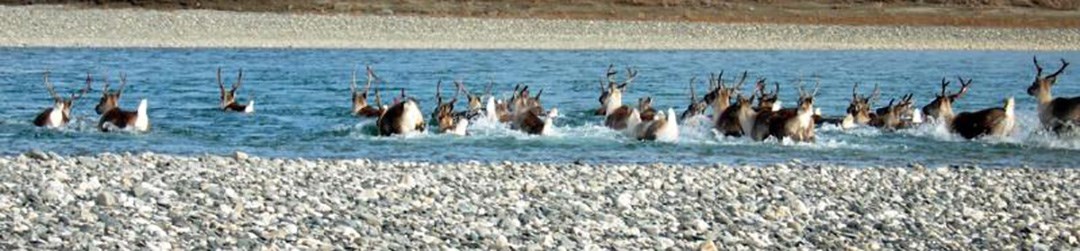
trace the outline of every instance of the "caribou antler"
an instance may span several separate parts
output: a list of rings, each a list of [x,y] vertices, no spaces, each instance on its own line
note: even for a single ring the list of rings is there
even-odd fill
[[[221,77],[221,66],[217,68],[216,78],[220,91],[223,96],[226,91]],[[105,86],[105,91],[107,91],[108,87],[107,77],[106,75]]]
[[[106,74],[103,74],[103,80],[104,84],[103,89],[103,94],[108,94],[109,92],[110,84],[108,80],[108,74],[106,71]]]
[[[716,80],[715,80],[717,84],[717,88],[719,88],[719,90],[723,90],[727,88],[726,87],[724,84],[723,76],[724,74],[724,70],[722,70],[717,76]]]
[[[456,103],[456,102],[458,99],[459,95],[464,89],[464,83],[459,80],[455,80],[454,83],[456,86],[456,90],[450,102],[451,103]]]
[[[708,83],[708,89],[706,90],[714,90],[719,87],[717,87],[716,75],[715,73],[711,73],[709,74]]]
[[[436,95],[437,103],[441,105],[443,102],[442,103],[441,90],[441,80],[438,80],[436,88]]]
[[[55,102],[61,102],[62,98],[58,95],[56,93],[53,85],[48,79],[49,71],[46,71],[44,75],[43,80],[45,86],[48,92]]]
[[[855,82],[853,87],[852,90],[852,100],[855,101],[859,100],[860,99],[858,93],[859,82]]]
[[[374,81],[380,80],[375,74],[373,70],[370,65],[365,65],[366,69],[367,80],[364,91],[365,94],[369,92],[371,88]]]
[[[958,76],[957,75],[958,80],[961,84],[961,86],[960,90],[956,93],[948,96],[952,101],[961,97],[967,92],[968,92],[969,88],[972,83],[973,79],[969,79],[966,81],[962,78]]]
[[[1061,60],[1062,64],[1061,68],[1054,73],[1046,77],[1046,78],[1050,79],[1054,79],[1055,78],[1066,69],[1067,66],[1069,66],[1069,63],[1062,58]]]
[[[118,96],[122,95],[123,92],[126,85],[126,73],[121,73],[120,76],[120,87],[118,88],[117,95]]]
[[[946,97],[947,95],[947,86],[952,82],[947,81],[946,78],[943,77],[941,80],[941,91],[939,95],[942,97]],[[963,81],[961,78],[961,83],[963,83]]]
[[[744,71],[741,76],[740,79],[733,88],[737,91],[741,89],[746,79],[747,79],[748,73],[747,71]]]
[[[472,95],[467,89],[463,82],[464,81],[456,81],[453,83],[455,83],[457,90],[460,93],[464,93],[468,96],[470,96]]]
[[[242,68],[240,69],[239,70],[237,80],[233,85],[230,91],[236,91],[242,84],[242,80],[243,72]]]
[[[627,79],[625,79],[620,85],[619,83],[619,87],[625,89],[636,77],[638,72],[629,67],[627,67]]]
[[[357,71],[358,71],[357,67],[354,67],[351,74],[350,87],[350,89],[353,94],[357,93],[357,88],[356,81]]]
[[[381,109],[382,107],[381,96],[378,89],[374,89],[376,90],[374,91],[376,107]]]
[[[1037,71],[1036,77],[1038,78],[1042,76],[1043,69],[1039,64],[1038,59],[1037,61],[1037,56],[1033,56],[1033,61]]]
[[[691,79],[689,84],[690,88],[690,99],[691,103],[695,103],[697,102],[696,99],[695,86],[696,76],[693,76]]]
[[[614,85],[616,82],[614,78],[614,77],[617,73],[618,72],[614,69],[614,65],[612,64],[610,64],[606,71],[606,76],[608,80],[609,84]]]
[[[870,104],[874,103],[875,102],[880,98],[880,89],[878,84],[875,84],[875,85],[870,97],[868,98],[867,99],[867,103]]]
[[[85,87],[79,91],[77,95],[74,93],[72,93],[71,98],[72,101],[79,99],[91,90],[92,79],[90,73],[87,73],[87,75],[85,81]]]

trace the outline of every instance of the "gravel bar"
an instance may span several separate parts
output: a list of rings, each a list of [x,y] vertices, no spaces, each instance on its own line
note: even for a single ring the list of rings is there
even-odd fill
[[[69,156],[33,151],[21,155],[0,157],[0,249],[120,249],[124,250],[215,249],[410,249],[583,250],[692,249],[710,250],[794,248],[836,250],[898,249],[909,250],[1015,249],[1058,250],[1080,248],[1080,169],[928,167],[869,167],[807,166],[796,161],[766,166],[590,165],[586,164],[381,162],[368,160],[272,159],[237,153],[232,156],[177,156],[148,153]]]
[[[312,48],[482,49],[751,49],[789,49],[793,50],[840,49],[965,50],[1080,50],[1080,29],[1029,29],[893,26],[787,25],[783,24],[723,24],[676,22],[453,18],[404,16],[292,14],[190,10],[161,11],[138,9],[89,9],[66,6],[0,6],[0,47],[169,47]]]

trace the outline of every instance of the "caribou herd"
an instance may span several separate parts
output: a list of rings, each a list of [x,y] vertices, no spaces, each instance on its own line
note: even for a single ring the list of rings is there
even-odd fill
[[[951,80],[941,79],[939,93],[920,109],[915,106],[915,96],[911,93],[903,94],[880,107],[874,107],[882,95],[877,85],[869,94],[860,94],[859,83],[854,84],[846,113],[839,116],[825,116],[814,106],[820,81],[811,89],[805,89],[801,80],[794,85],[799,94],[792,107],[784,107],[779,97],[780,83],[769,84],[765,78],[759,78],[743,92],[749,74],[745,71],[727,85],[723,73],[710,75],[703,95],[699,97],[695,87],[697,78],[691,78],[689,88],[689,102],[678,117],[674,109],[658,110],[652,107],[652,97],[640,97],[636,106],[624,104],[622,99],[639,72],[629,67],[623,71],[625,76],[619,79],[619,71],[611,64],[601,76],[598,88],[600,108],[588,112],[599,117],[596,122],[636,140],[678,141],[680,125],[691,122],[711,126],[716,134],[728,137],[748,137],[757,141],[773,138],[804,142],[815,141],[815,129],[823,124],[833,124],[844,129],[866,126],[891,131],[909,128],[924,123],[936,123],[967,139],[989,136],[1001,137],[1010,135],[1016,128],[1014,97],[1002,97],[1001,106],[956,113],[953,108],[972,88],[973,79],[956,78],[959,89],[950,92]],[[426,117],[417,98],[408,95],[402,87],[390,103],[383,103],[377,84],[385,82],[369,65],[366,69],[366,83],[361,90],[357,84],[357,70],[353,70],[350,86],[352,101],[351,114],[360,118],[374,119],[378,134],[385,136],[425,132],[430,125],[438,133],[467,136],[469,126],[481,120],[501,124],[528,134],[545,135],[552,133],[558,112],[556,108],[546,109],[542,101],[543,89],[533,92],[528,85],[517,85],[509,95],[495,95],[492,82],[481,92],[471,92],[462,81],[453,81],[453,94],[448,98],[443,95],[442,81],[436,82],[434,110]],[[1034,58],[1035,78],[1026,92],[1037,100],[1037,113],[1042,128],[1055,133],[1073,132],[1080,121],[1080,97],[1054,97],[1050,91],[1069,64],[1063,58],[1056,72],[1045,74],[1038,58]],[[121,73],[118,88],[112,90],[107,77],[103,78],[101,97],[94,110],[101,116],[96,127],[102,131],[128,131],[145,132],[150,130],[147,99],[142,99],[134,110],[126,110],[118,106],[128,79]],[[33,120],[35,127],[62,128],[71,121],[71,110],[77,100],[92,90],[94,78],[88,73],[82,88],[65,97],[58,95],[46,71],[42,80],[53,101],[52,106],[43,109]],[[219,67],[217,74],[221,110],[227,112],[251,113],[255,111],[255,102],[252,97],[244,104],[235,98],[243,80],[243,71],[239,70],[235,82],[227,90]],[[456,105],[463,94],[466,107],[456,111]]]

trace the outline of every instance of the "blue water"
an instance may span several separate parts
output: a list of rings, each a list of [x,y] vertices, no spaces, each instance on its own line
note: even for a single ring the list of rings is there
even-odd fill
[[[1030,52],[906,51],[456,51],[432,50],[156,49],[87,49],[9,48],[0,50],[0,154],[13,154],[36,149],[76,155],[127,151],[184,154],[224,154],[239,150],[262,156],[281,157],[368,158],[386,160],[464,161],[501,161],[621,163],[690,163],[763,164],[799,159],[805,162],[865,166],[910,164],[1057,167],[1080,167],[1080,139],[1062,139],[1036,132],[1035,100],[1023,93],[1034,77]],[[687,102],[687,82],[691,76],[705,77],[709,72],[750,70],[751,78],[763,77],[783,83],[781,98],[788,107],[795,102],[794,80],[819,75],[823,85],[816,105],[827,115],[841,115],[848,101],[852,82],[864,82],[863,93],[874,83],[881,84],[885,102],[904,93],[913,92],[920,107],[937,92],[939,78],[959,75],[976,79],[972,91],[955,105],[957,112],[999,106],[1005,96],[1017,97],[1020,131],[1010,138],[967,141],[930,126],[888,134],[867,128],[845,131],[829,127],[819,128],[817,143],[758,142],[714,136],[707,128],[683,125],[681,141],[674,144],[637,142],[600,126],[602,118],[590,115],[598,105],[597,81],[608,64],[634,65],[640,72],[623,101],[633,105],[639,96],[651,95],[657,108],[675,107],[679,113]],[[372,137],[372,122],[350,116],[348,81],[353,65],[371,63],[385,81],[380,89],[403,88],[419,99],[426,115],[433,107],[435,81],[462,79],[476,92],[491,79],[504,97],[516,83],[528,83],[535,89],[543,88],[545,107],[558,107],[562,115],[556,121],[556,136],[528,136],[493,124],[470,128],[470,138],[428,134],[406,137]],[[100,75],[110,73],[114,86],[119,72],[127,73],[129,82],[120,106],[132,110],[140,98],[149,98],[153,131],[145,134],[101,133],[94,128],[98,116],[92,110],[100,95]],[[99,77],[93,93],[75,103],[73,125],[59,130],[36,128],[31,123],[33,116],[52,103],[41,83],[41,72],[49,68],[60,92],[75,91],[88,71]],[[257,99],[257,113],[249,115],[220,112],[214,77],[215,68],[223,66],[230,83],[238,67],[245,69],[245,84],[238,95],[240,100]],[[1070,69],[1060,79],[1053,92],[1060,96],[1080,95],[1080,77]],[[1039,52],[1045,67],[1056,69],[1060,57],[1080,64],[1080,52]]]

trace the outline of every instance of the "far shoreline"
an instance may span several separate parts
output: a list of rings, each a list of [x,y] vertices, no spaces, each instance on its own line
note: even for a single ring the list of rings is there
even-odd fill
[[[8,31],[9,36],[0,37],[0,47],[25,48],[189,48],[376,49],[503,50],[673,50],[879,50],[1034,51],[1080,51],[1080,29],[996,28],[932,26],[865,26],[673,22],[657,21],[617,21],[390,16],[331,14],[264,13],[199,10],[92,9],[55,6],[0,6],[1,27]]]
[[[369,51],[496,51],[533,51],[542,52],[547,51],[556,52],[592,51],[615,52],[693,52],[698,51],[703,52],[716,51],[751,52],[780,51],[805,52],[957,52],[1014,52],[1018,53],[1031,52],[1035,53],[1054,52],[1079,52],[1080,48],[1073,49],[1045,50],[1003,49],[957,49],[953,48],[937,49],[832,49],[809,48],[771,49],[737,48],[725,49],[668,48],[643,48],[639,49],[613,48],[473,48],[436,48],[372,47],[275,47],[271,46],[261,47],[233,46],[212,47],[192,46],[174,46],[170,47],[148,46],[115,46],[101,45],[79,46],[53,46],[31,45],[22,46],[16,45],[1,45],[0,49],[18,50],[23,49],[45,49],[70,50],[89,49],[118,50],[281,50],[285,51],[292,50],[324,50],[331,51],[335,50],[350,51],[354,50]]]

